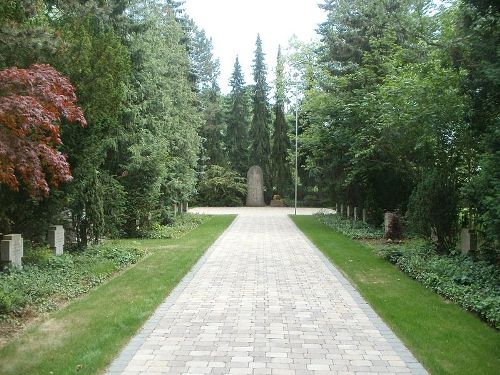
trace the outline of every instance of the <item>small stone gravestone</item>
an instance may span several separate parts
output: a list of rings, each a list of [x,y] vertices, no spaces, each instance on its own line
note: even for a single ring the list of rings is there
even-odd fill
[[[472,251],[476,251],[477,249],[477,236],[475,232],[474,231],[467,228],[463,228],[461,231],[461,252],[465,255]]]
[[[248,170],[247,177],[247,196],[246,205],[250,207],[261,207],[265,206],[264,197],[264,191],[263,176],[262,169],[258,166],[253,166]]]
[[[0,251],[0,260],[2,263],[11,264],[17,267],[22,267],[23,247],[23,240],[21,234],[9,234],[4,236],[1,242]]]
[[[63,254],[64,240],[64,229],[62,225],[54,225],[49,227],[48,238],[49,245],[55,256],[59,256]]]
[[[401,238],[403,229],[402,224],[402,219],[400,215],[396,212],[385,212],[384,217],[385,238],[393,240],[400,240]]]

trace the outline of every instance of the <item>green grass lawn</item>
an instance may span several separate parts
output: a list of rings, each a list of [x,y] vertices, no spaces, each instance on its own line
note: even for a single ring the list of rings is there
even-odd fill
[[[393,265],[379,257],[368,247],[347,237],[320,223],[315,217],[293,216],[293,221],[310,239],[337,267],[356,288],[382,318],[408,347],[429,372],[433,374],[498,374],[500,367],[500,333],[488,326],[473,315],[450,303],[410,278],[397,269]]]
[[[5,375],[45,374],[49,375],[94,374],[102,372],[155,309],[191,268],[206,250],[233,220],[235,216],[214,216],[180,239],[160,240],[122,240],[145,249],[151,254],[131,268],[79,299],[72,302],[59,311],[49,315],[48,318],[30,328],[17,339],[0,350],[0,374]]]

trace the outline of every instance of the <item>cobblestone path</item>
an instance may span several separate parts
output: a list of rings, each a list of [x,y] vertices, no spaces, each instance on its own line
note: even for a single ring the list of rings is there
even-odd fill
[[[108,369],[108,374],[277,374],[351,374],[426,373],[423,368],[344,278],[304,236],[286,215],[280,215],[252,210],[240,215],[164,302]]]

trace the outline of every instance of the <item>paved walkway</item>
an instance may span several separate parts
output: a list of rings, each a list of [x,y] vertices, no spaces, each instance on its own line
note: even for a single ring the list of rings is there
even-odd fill
[[[238,217],[165,301],[109,368],[108,374],[277,374],[349,374],[426,373],[422,367],[344,278],[304,236],[282,210],[248,209],[238,211]]]

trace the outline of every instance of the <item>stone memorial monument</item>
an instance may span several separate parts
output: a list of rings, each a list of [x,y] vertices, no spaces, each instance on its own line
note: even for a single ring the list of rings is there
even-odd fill
[[[258,166],[253,166],[248,170],[247,177],[247,194],[246,205],[250,207],[265,207],[264,196],[264,183],[262,169]]]
[[[0,260],[2,264],[11,264],[17,267],[22,267],[23,247],[23,240],[21,234],[9,234],[4,236],[1,242],[0,251]]]
[[[64,240],[64,229],[62,225],[53,225],[49,227],[48,238],[49,245],[55,256],[59,256],[63,254]]]

